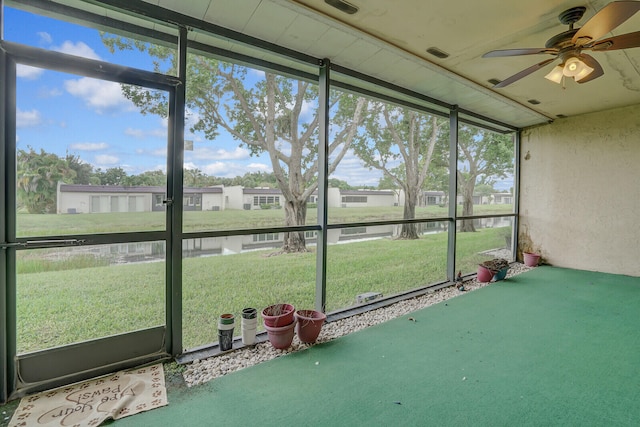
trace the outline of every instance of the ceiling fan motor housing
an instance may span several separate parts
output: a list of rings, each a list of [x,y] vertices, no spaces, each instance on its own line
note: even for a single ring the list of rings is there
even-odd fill
[[[575,7],[567,10],[561,13],[558,17],[559,21],[564,25],[571,25],[571,26],[582,18],[586,10],[586,7],[578,6],[580,7]]]
[[[556,48],[560,50],[564,48],[573,46],[572,39],[575,34],[578,30],[576,29],[572,29],[567,31],[563,32],[552,37],[545,43],[545,48]]]

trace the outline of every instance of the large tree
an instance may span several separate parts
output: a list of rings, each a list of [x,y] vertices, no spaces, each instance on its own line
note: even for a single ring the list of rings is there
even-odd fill
[[[80,184],[84,185],[99,184],[99,180],[94,176],[94,172],[93,167],[91,164],[85,162],[77,155],[67,153],[65,160],[67,164],[70,169],[74,170],[76,175],[73,181],[74,184]]]
[[[354,151],[363,161],[367,167],[380,170],[385,178],[385,183],[391,181],[396,188],[401,188],[404,193],[403,219],[415,219],[415,211],[432,163],[438,142],[446,141],[446,120],[407,108],[376,101],[369,101],[365,120],[365,132],[360,132],[352,146]],[[399,238],[408,239],[419,238],[415,223],[402,224]]]
[[[501,134],[463,124],[459,128],[458,136],[459,164],[457,169],[458,191],[462,198],[462,216],[473,216],[473,196],[477,185],[486,185],[493,186],[498,178],[503,178],[513,172],[514,162],[514,146],[512,134]],[[472,220],[463,220],[460,231],[467,232],[476,231]]]
[[[209,140],[215,140],[221,129],[230,134],[254,155],[268,154],[277,185],[284,198],[285,225],[290,226],[304,225],[306,220],[307,200],[318,187],[318,149],[319,121],[317,105],[318,89],[315,83],[289,78],[269,72],[258,72],[243,66],[200,55],[190,54],[187,61],[186,105],[196,121],[191,130],[203,132]],[[349,148],[361,120],[364,100],[347,94],[333,92],[328,106],[333,112],[331,138],[329,142],[329,173],[332,173]],[[105,35],[102,40],[112,49],[136,49],[147,52],[154,57],[155,71],[175,74],[176,58],[172,50]],[[163,115],[168,111],[166,95],[131,86],[123,86],[123,92],[142,112]],[[285,233],[283,252],[307,251],[303,232]]]
[[[167,179],[166,175],[163,171],[159,170],[155,170],[151,171],[146,171],[138,175],[126,175],[121,181],[121,185],[128,186],[166,186]]]
[[[123,168],[119,167],[111,167],[113,168],[108,168],[104,171],[99,168],[95,171],[95,176],[100,180],[99,184],[104,185],[124,185],[127,178],[127,173]]]
[[[37,153],[32,147],[28,147],[28,151],[20,149],[17,154],[17,199],[19,206],[24,207],[28,213],[37,214],[43,214],[56,213],[57,207],[57,186],[60,181],[73,182],[76,176],[76,172],[70,168],[66,160],[53,153],[47,153],[42,149]]]

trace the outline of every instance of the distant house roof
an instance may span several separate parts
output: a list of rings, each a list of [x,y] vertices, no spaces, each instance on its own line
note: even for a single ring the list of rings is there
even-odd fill
[[[60,192],[107,193],[166,193],[166,188],[159,186],[130,186],[108,185],[92,185],[70,184],[60,184]],[[183,192],[187,194],[200,193],[222,193],[223,189],[220,187],[208,187],[204,188],[184,187]]]

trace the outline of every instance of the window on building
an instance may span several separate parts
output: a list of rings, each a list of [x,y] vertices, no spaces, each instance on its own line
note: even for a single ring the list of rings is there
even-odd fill
[[[279,240],[279,233],[264,233],[262,234],[254,234],[253,237],[253,242],[277,241]]]
[[[367,203],[367,196],[342,196],[342,203]]]
[[[276,205],[280,205],[280,196],[254,196],[253,203],[254,206],[258,206],[267,204]]]
[[[162,194],[154,194],[154,206],[158,207],[159,206],[163,206],[164,195]]]

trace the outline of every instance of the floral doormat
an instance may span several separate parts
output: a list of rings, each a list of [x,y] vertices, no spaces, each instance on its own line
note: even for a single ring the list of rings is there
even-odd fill
[[[117,419],[163,406],[168,404],[162,363],[153,366],[126,371],[118,372],[112,375],[23,397],[10,422],[9,427],[45,427],[69,426],[74,427],[97,426],[109,418]]]

